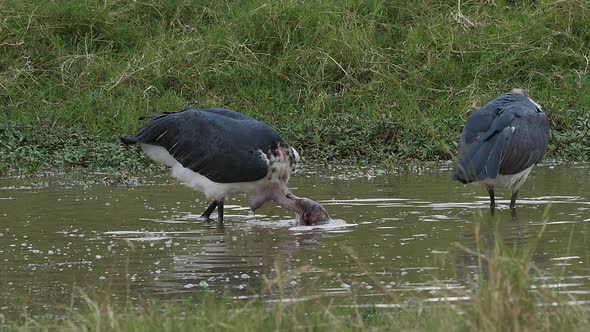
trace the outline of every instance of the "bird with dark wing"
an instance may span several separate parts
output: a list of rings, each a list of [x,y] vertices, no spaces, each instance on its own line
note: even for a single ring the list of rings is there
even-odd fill
[[[459,150],[452,179],[457,180],[464,184],[471,183],[477,183],[486,186],[489,194],[492,211],[495,206],[494,188],[498,186],[511,188],[512,192],[510,207],[514,212],[518,192],[530,173],[534,165],[541,161],[546,151],[549,137],[549,122],[547,116],[540,106],[531,99],[524,90],[514,89],[509,92],[500,96],[476,111],[469,117],[462,133],[459,144]]]
[[[208,219],[214,210],[218,210],[219,221],[223,223],[223,210],[224,200],[232,195],[242,193],[251,195],[250,206],[254,211],[270,200],[296,213],[299,221],[304,224],[309,225],[328,221],[330,217],[324,208],[318,203],[312,200],[295,196],[289,189],[287,185],[290,176],[299,160],[299,156],[296,150],[287,144],[275,129],[246,115],[234,111],[217,108],[209,109],[188,109],[175,113],[168,113],[143,117],[150,119],[134,136],[121,138],[122,142],[128,144],[139,144],[141,148],[152,160],[170,167],[173,176],[187,186],[202,192],[211,203],[201,216]]]

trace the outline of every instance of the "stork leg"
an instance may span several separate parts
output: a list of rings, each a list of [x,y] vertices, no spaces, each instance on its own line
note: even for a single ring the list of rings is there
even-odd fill
[[[495,207],[495,200],[494,187],[492,186],[488,186],[487,188],[490,199],[490,208],[493,210]]]
[[[218,209],[218,213],[219,223],[223,224],[223,219],[224,211],[223,213],[224,203],[224,199],[220,199],[222,200],[217,201]]]
[[[513,190],[512,193],[510,205],[510,209],[514,211],[515,209],[515,205],[518,193],[518,190]]]
[[[495,200],[494,187],[492,186],[487,186],[488,193],[490,198],[490,212],[492,216],[494,216],[495,208]]]
[[[212,213],[218,206],[218,201],[216,200],[214,200],[203,213],[201,216],[204,219],[209,220]]]

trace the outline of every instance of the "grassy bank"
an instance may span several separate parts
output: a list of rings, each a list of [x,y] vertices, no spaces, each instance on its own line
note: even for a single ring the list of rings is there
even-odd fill
[[[138,115],[177,110],[188,105],[199,107],[221,106],[239,110],[275,126],[307,159],[408,160],[451,159],[468,110],[475,108],[513,87],[524,87],[548,111],[553,129],[549,157],[584,160],[589,158],[588,139],[590,92],[589,62],[590,58],[590,3],[580,0],[542,1],[360,1],[199,1],[177,0],[155,1],[120,1],[26,0],[0,3],[0,172],[76,166],[125,168],[141,163],[137,153],[130,153],[118,145],[116,136],[135,132]]]
[[[501,224],[509,221],[480,220],[473,223],[476,245],[469,249],[456,243],[445,260],[436,260],[441,268],[456,272],[455,280],[460,281],[466,288],[447,288],[433,276],[432,285],[440,284],[439,296],[450,301],[430,301],[419,298],[403,298],[382,286],[387,298],[382,303],[391,304],[387,309],[369,305],[355,306],[350,304],[365,302],[362,289],[351,288],[351,292],[338,298],[319,298],[297,302],[285,298],[297,298],[297,294],[285,292],[285,285],[290,278],[281,277],[281,273],[266,282],[261,298],[278,298],[280,301],[266,302],[260,299],[246,301],[204,293],[196,299],[183,302],[124,305],[114,305],[109,298],[98,300],[79,293],[86,305],[78,310],[70,310],[62,317],[49,319],[26,316],[17,321],[4,321],[0,316],[0,329],[10,331],[48,330],[91,331],[188,331],[202,330],[277,331],[324,330],[353,331],[367,330],[389,331],[585,331],[590,323],[590,315],[587,305],[577,301],[574,295],[559,293],[560,276],[550,276],[535,264],[533,257],[537,251],[536,240],[543,238],[544,226],[535,238],[524,243],[506,243],[500,235]],[[378,275],[370,274],[376,285],[380,284]],[[370,273],[359,263],[358,270]],[[475,261],[475,273],[465,265],[472,266]]]

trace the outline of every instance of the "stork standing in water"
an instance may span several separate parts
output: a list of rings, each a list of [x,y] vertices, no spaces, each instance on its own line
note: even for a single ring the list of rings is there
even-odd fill
[[[510,208],[515,214],[515,205],[519,189],[526,180],[534,165],[541,161],[546,151],[549,134],[549,124],[547,116],[538,104],[528,97],[526,91],[519,89],[514,89],[508,93],[502,95],[476,111],[468,119],[461,136],[459,146],[459,151],[452,179],[457,180],[464,184],[471,183],[478,183],[487,187],[490,199],[490,206],[493,212],[495,205],[494,186],[500,186],[512,188]]]
[[[175,113],[168,113],[143,117],[151,120],[140,129],[135,136],[121,138],[122,142],[128,144],[139,144],[143,151],[154,161],[169,166],[173,176],[187,186],[202,192],[211,203],[201,216],[207,220],[217,207],[219,222],[223,222],[224,200],[231,195],[242,193],[251,195],[250,206],[254,211],[269,201],[274,201],[280,205],[296,213],[299,222],[308,225],[327,222],[330,218],[327,212],[318,202],[305,198],[300,198],[291,193],[287,185],[291,173],[299,160],[299,156],[295,149],[289,146],[273,128],[241,113],[224,109],[214,108],[210,109],[188,109]]]

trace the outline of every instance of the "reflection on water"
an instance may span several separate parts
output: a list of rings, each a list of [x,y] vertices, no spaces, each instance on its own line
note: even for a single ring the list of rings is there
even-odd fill
[[[477,258],[468,254],[456,254],[454,242],[473,249],[477,233],[483,245],[494,245],[492,225],[497,224],[505,242],[515,245],[524,245],[536,239],[547,215],[548,221],[534,259],[545,271],[561,276],[557,284],[553,278],[543,286],[576,295],[581,302],[590,300],[590,278],[586,231],[590,215],[590,188],[585,180],[590,170],[588,165],[539,166],[520,192],[517,218],[513,220],[508,209],[509,191],[499,191],[498,210],[494,216],[489,215],[487,194],[483,188],[464,186],[449,180],[450,171],[446,169],[407,175],[390,174],[380,171],[337,170],[309,171],[292,178],[293,192],[322,202],[334,219],[332,224],[312,227],[296,225],[293,214],[269,205],[252,214],[244,197],[226,202],[226,225],[201,221],[198,216],[207,205],[202,196],[164,177],[145,180],[137,187],[104,185],[99,179],[105,177],[77,174],[60,177],[23,179],[0,179],[0,314],[21,313],[24,307],[39,313],[52,313],[69,306],[73,291],[78,287],[88,293],[107,294],[115,299],[156,299],[179,300],[189,297],[197,298],[205,291],[230,294],[242,299],[258,296],[265,285],[281,271],[284,277],[281,282],[287,295],[298,301],[322,295],[343,298],[355,294],[355,306],[377,303],[383,307],[396,307],[406,296],[421,297],[431,302],[465,300],[465,296],[449,297],[449,290],[464,290],[470,274],[477,272]],[[455,272],[439,263],[452,255],[456,266]]]

